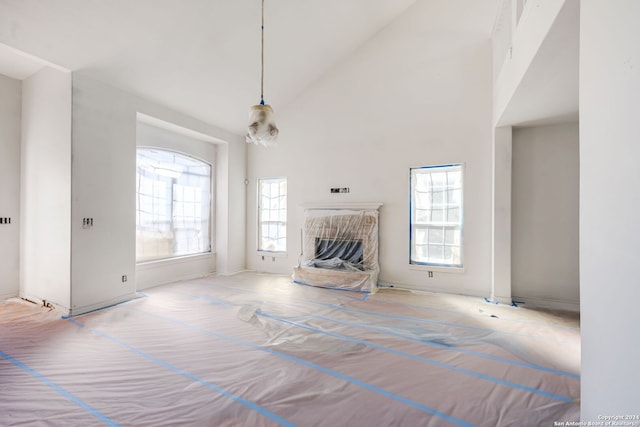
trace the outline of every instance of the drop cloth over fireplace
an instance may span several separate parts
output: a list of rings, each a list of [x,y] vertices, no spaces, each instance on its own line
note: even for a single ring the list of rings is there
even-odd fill
[[[298,283],[316,286],[373,293],[377,290],[377,282],[380,269],[378,262],[378,210],[322,209],[310,209],[305,211],[305,223],[303,231],[302,253],[299,266],[294,269],[293,280]]]

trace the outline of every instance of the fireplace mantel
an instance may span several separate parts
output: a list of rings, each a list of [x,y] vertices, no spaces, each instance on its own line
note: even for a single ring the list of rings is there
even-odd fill
[[[377,210],[384,204],[380,202],[315,202],[311,203],[304,203],[300,205],[306,210],[342,210],[340,209],[349,210]]]

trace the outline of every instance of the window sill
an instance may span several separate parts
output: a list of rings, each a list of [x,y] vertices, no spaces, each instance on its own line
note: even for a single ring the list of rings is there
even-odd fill
[[[435,272],[446,273],[459,274],[465,273],[465,267],[454,267],[438,266],[434,266],[418,264],[409,264],[409,269],[418,271]]]
[[[216,252],[207,252],[205,253],[197,254],[168,258],[138,262],[136,263],[136,267],[139,268],[152,267],[155,265],[160,265],[177,264],[195,261],[207,259],[216,255]]]

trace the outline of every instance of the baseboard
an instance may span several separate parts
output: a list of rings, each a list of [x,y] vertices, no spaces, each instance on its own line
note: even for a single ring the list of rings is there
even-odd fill
[[[580,311],[580,303],[575,301],[558,299],[534,297],[513,296],[514,303],[522,307],[541,308],[578,312]]]
[[[130,294],[124,295],[105,301],[85,306],[79,307],[75,307],[68,310],[68,316],[76,316],[103,309],[111,307],[128,301],[136,299],[142,297],[135,292]]]
[[[0,301],[4,301],[12,298],[16,298],[20,296],[19,295],[16,291],[16,293],[12,293],[0,294]]]
[[[211,273],[217,275],[227,277],[225,276],[230,276],[242,273],[250,272],[254,272],[256,271],[246,269],[244,268],[240,268],[240,269],[223,272],[217,272]]]
[[[482,298],[486,297],[486,295],[478,291],[474,291],[456,288],[454,289],[449,288],[445,289],[439,288],[434,288],[418,287],[405,284],[388,282],[378,280],[378,289],[395,289],[414,292],[447,294],[459,295]]]

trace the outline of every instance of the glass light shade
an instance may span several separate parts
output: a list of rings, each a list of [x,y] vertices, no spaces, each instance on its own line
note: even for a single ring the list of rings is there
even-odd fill
[[[246,142],[267,147],[276,145],[278,135],[279,131],[274,121],[274,112],[270,105],[255,105],[250,108],[248,131],[246,137]]]

